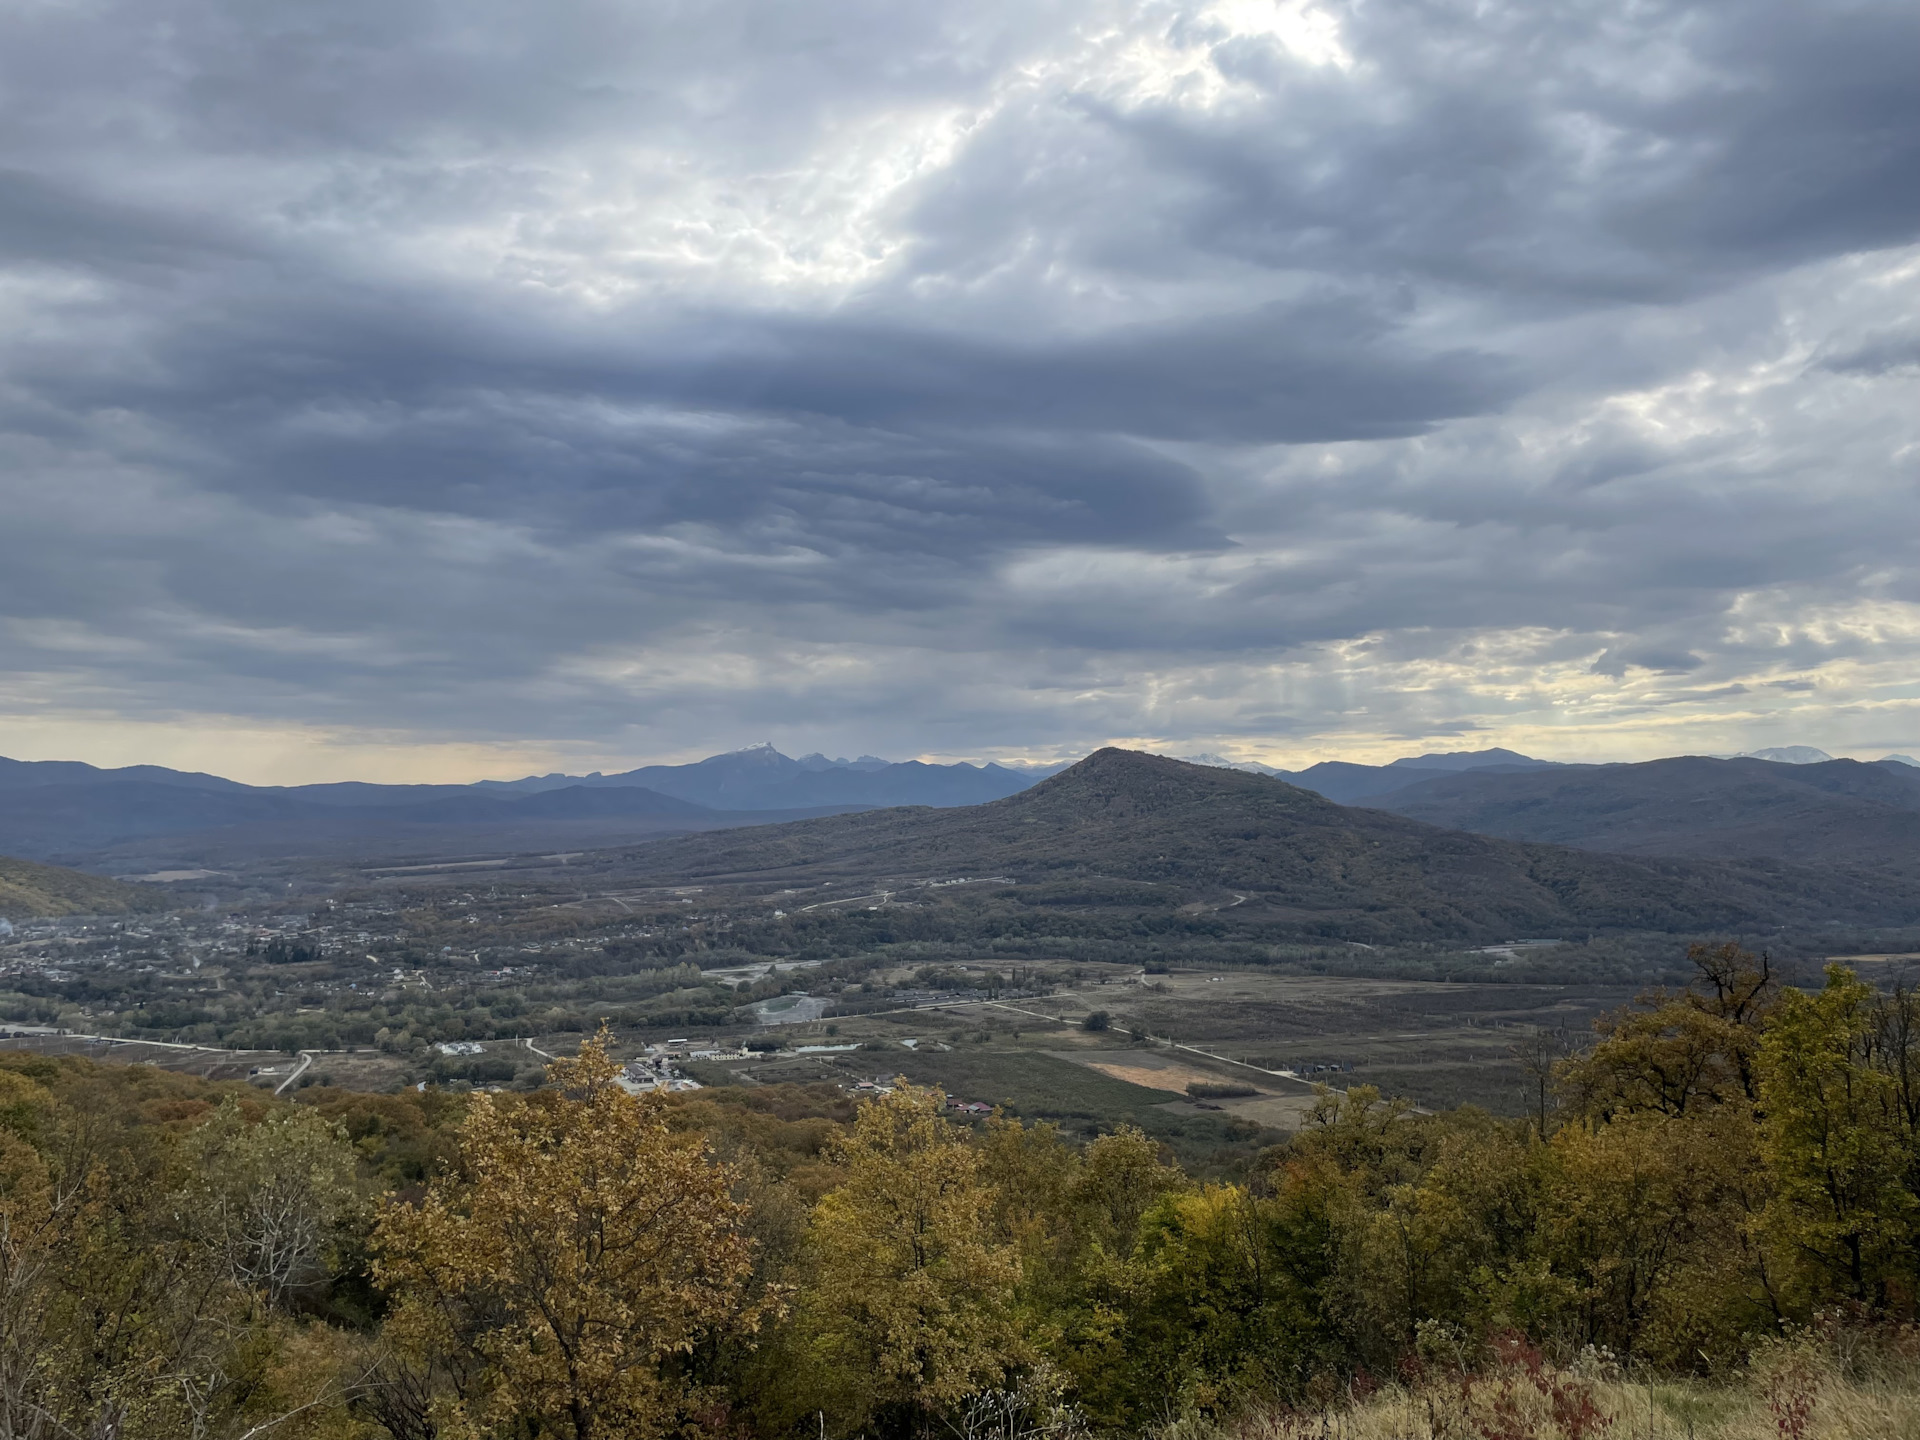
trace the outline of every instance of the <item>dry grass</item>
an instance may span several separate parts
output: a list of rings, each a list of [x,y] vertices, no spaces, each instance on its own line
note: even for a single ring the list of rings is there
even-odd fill
[[[1165,1090],[1181,1095],[1187,1094],[1191,1085],[1217,1083],[1219,1079],[1217,1075],[1176,1064],[1154,1067],[1088,1060],[1083,1062],[1088,1067],[1129,1083],[1149,1088]]]
[[[1810,1339],[1766,1348],[1745,1373],[1724,1382],[1627,1378],[1605,1363],[1555,1367],[1518,1348],[1471,1374],[1439,1369],[1365,1394],[1341,1396],[1330,1404],[1286,1409],[1256,1406],[1224,1424],[1187,1418],[1166,1429],[1161,1440],[1920,1440],[1920,1347],[1910,1333],[1868,1345]]]

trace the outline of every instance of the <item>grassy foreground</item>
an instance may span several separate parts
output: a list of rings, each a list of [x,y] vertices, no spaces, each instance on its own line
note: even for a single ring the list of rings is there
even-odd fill
[[[1863,1330],[1834,1326],[1758,1348],[1750,1366],[1735,1378],[1712,1381],[1626,1374],[1609,1356],[1589,1350],[1571,1366],[1556,1366],[1518,1337],[1501,1343],[1490,1361],[1467,1370],[1457,1364],[1414,1364],[1400,1380],[1376,1388],[1364,1378],[1322,1404],[1283,1408],[1255,1405],[1224,1421],[1183,1418],[1162,1429],[1159,1440],[1598,1440],[1913,1440],[1920,1435],[1920,1336],[1913,1329]]]

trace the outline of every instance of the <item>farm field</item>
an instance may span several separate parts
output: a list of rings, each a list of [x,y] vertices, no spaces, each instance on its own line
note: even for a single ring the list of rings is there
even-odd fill
[[[1094,996],[1119,1025],[1266,1069],[1287,1069],[1307,1079],[1323,1079],[1339,1088],[1368,1083],[1436,1109],[1471,1103],[1505,1115],[1524,1109],[1524,1081],[1510,1047],[1536,1030],[1564,1032],[1574,1044],[1585,1039],[1596,1016],[1630,1001],[1632,987],[1396,981],[1221,971],[1148,977],[1119,995]]]
[[[1270,1140],[1297,1127],[1314,1100],[1316,1081],[1341,1089],[1368,1083],[1432,1110],[1470,1103],[1507,1116],[1526,1109],[1525,1078],[1510,1048],[1537,1030],[1561,1031],[1578,1044],[1595,1016],[1632,998],[1626,987],[1385,981],[1234,971],[1147,975],[1114,967],[1049,996],[904,1010],[769,1027],[790,1048],[766,1059],[698,1068],[699,1078],[746,1083],[885,1081],[897,1075],[1083,1135],[1133,1123],[1191,1154],[1228,1144]],[[1194,1100],[1185,1093],[1191,1082],[1251,1084],[1257,1094]],[[1084,1022],[1097,1010],[1108,1014],[1108,1029],[1088,1030]],[[801,1054],[799,1046],[859,1046]]]

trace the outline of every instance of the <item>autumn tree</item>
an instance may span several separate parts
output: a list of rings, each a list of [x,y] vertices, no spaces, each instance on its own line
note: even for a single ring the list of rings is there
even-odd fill
[[[52,1270],[57,1262],[57,1243],[72,1196],[62,1193],[34,1144],[52,1110],[52,1095],[23,1077],[0,1071],[0,1435],[12,1440],[53,1433],[52,1419],[41,1403],[40,1359],[49,1341],[47,1312],[52,1296]]]
[[[1742,1334],[1767,1327],[1777,1312],[1759,1220],[1769,1192],[1753,1121],[1736,1106],[1677,1116],[1643,1113],[1622,1116],[1605,1125],[1582,1121],[1562,1128],[1551,1141],[1537,1242],[1552,1281],[1565,1288],[1558,1329],[1585,1342],[1683,1367],[1703,1356],[1727,1364],[1740,1354]]]
[[[1600,1040],[1589,1053],[1571,1060],[1560,1070],[1562,1085],[1584,1113],[1603,1117],[1641,1112],[1678,1115],[1725,1103],[1755,1104],[1759,1099],[1756,1065],[1763,1029],[1783,992],[1769,960],[1732,944],[1691,946],[1687,956],[1696,973],[1694,982],[1680,992],[1650,991],[1621,1011],[1595,1021]]]
[[[461,1130],[458,1165],[432,1182],[418,1205],[389,1204],[374,1236],[377,1281],[398,1300],[386,1333],[417,1363],[435,1359],[447,1389],[432,1402],[439,1435],[450,1440],[549,1434],[580,1440],[641,1440],[673,1431],[699,1397],[682,1363],[701,1337],[718,1328],[753,1325],[757,1317],[740,1299],[751,1262],[741,1206],[729,1193],[730,1176],[697,1139],[670,1131],[659,1096],[634,1097],[619,1087],[604,1028],[573,1059],[549,1067],[554,1087],[518,1103],[477,1095]]]
[[[1537,1137],[1544,1142],[1549,1133],[1549,1120],[1556,1106],[1558,1092],[1557,1073],[1574,1052],[1573,1042],[1564,1030],[1537,1028],[1507,1048],[1522,1073],[1531,1109],[1534,1113]]]
[[[995,1388],[1029,1355],[1013,1317],[1021,1266],[1013,1243],[995,1243],[995,1193],[982,1177],[981,1157],[964,1130],[945,1119],[942,1092],[915,1088],[902,1082],[888,1095],[864,1104],[832,1153],[842,1179],[814,1209],[808,1235],[809,1275],[799,1318],[804,1348],[815,1364],[822,1399],[848,1427],[918,1428],[971,1395]]]
[[[993,1194],[992,1239],[1012,1247],[1021,1267],[1020,1304],[1023,1312],[1038,1319],[1060,1304],[1078,1266],[1081,1238],[1073,1222],[1069,1196],[1081,1161],[1078,1149],[1063,1139],[1055,1125],[1044,1123],[1028,1125],[1015,1118],[997,1114],[989,1120],[978,1140],[982,1176]]]
[[[80,1436],[133,1440],[300,1440],[344,1432],[349,1389],[341,1346],[327,1329],[254,1314],[251,1299],[193,1222],[197,1179],[190,1147],[170,1145],[161,1127],[143,1121],[128,1103],[126,1076],[51,1067],[58,1090],[0,1069],[0,1436],[7,1440],[68,1440]]]
[[[1115,1376],[1084,1376],[1095,1395],[1120,1378],[1132,1388],[1131,1409],[1150,1408],[1157,1397],[1213,1411],[1250,1392],[1292,1397],[1305,1377],[1323,1363],[1326,1340],[1318,1294],[1330,1250],[1324,1211],[1296,1204],[1297,1194],[1257,1195],[1236,1184],[1167,1193],[1143,1218],[1139,1242],[1130,1267],[1135,1276],[1124,1337],[1107,1358]]]

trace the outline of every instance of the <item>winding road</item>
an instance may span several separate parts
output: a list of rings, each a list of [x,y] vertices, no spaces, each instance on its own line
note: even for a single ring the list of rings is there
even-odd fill
[[[277,1097],[297,1082],[301,1075],[311,1066],[316,1052],[307,1050],[298,1051],[301,1063],[274,1089],[273,1094]]]

